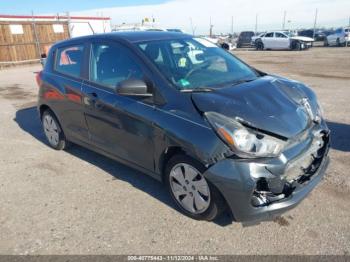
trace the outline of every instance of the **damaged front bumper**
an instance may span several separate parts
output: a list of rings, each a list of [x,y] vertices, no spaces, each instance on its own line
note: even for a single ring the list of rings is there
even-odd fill
[[[234,219],[241,222],[267,220],[275,217],[299,204],[322,179],[329,162],[328,152],[329,146],[329,131],[325,125],[322,129],[312,130],[308,130],[308,135],[285,151],[280,157],[271,159],[225,159],[217,163],[208,169],[205,173],[206,178],[214,184],[222,194],[231,210],[233,214]]]

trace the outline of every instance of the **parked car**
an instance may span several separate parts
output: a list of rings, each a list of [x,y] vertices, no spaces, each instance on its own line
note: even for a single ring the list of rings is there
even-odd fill
[[[314,38],[315,41],[324,41],[324,40],[326,37],[326,35],[324,31],[320,30],[315,30],[315,34],[314,36],[314,31],[313,29],[309,29],[307,30],[300,30],[298,33],[299,36],[303,36],[311,38]]]
[[[250,46],[251,44],[251,38],[256,34],[252,31],[244,31],[240,33],[237,42],[237,48],[240,48],[246,46]]]
[[[168,28],[170,29],[166,29],[166,31],[171,32],[184,33],[184,31],[180,29],[174,28]]]
[[[229,42],[227,37],[216,37],[204,36],[203,39],[205,39],[210,42],[228,51],[233,49],[235,48],[232,43]]]
[[[324,42],[324,45],[327,46],[345,46],[349,44],[350,40],[350,27],[344,27],[342,28],[338,28],[334,33],[327,36]]]
[[[87,36],[68,40],[57,43],[50,49],[44,69],[36,76],[39,87],[38,109],[44,133],[50,146],[58,150],[65,149],[70,143],[81,145],[145,173],[163,182],[180,211],[195,219],[213,220],[226,210],[230,211],[236,221],[247,221],[270,218],[294,207],[318,184],[324,175],[328,162],[329,130],[314,92],[304,84],[281,77],[267,74],[255,69],[207,40],[184,34],[165,32],[124,32]],[[201,51],[196,58],[197,63],[192,63],[189,53],[193,50]]]
[[[314,39],[302,36],[297,36],[290,32],[280,31],[274,31],[272,32],[268,32],[262,35],[255,40],[255,46],[257,50],[262,50],[266,49],[275,50],[281,50],[285,49],[296,50],[303,50],[311,47]]]

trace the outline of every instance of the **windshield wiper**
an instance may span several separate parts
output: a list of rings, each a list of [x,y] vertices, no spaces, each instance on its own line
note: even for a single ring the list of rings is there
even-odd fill
[[[210,92],[214,90],[212,88],[202,87],[201,88],[185,89],[180,90],[180,91],[185,93],[189,92],[193,93],[200,92]]]

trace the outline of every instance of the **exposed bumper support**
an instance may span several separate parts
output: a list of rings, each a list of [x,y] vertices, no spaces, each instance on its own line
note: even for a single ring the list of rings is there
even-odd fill
[[[329,143],[325,145],[324,153],[322,160],[317,169],[312,175],[309,180],[303,182],[298,186],[294,187],[291,193],[279,198],[264,205],[256,207],[252,203],[252,197],[256,188],[258,178],[262,177],[275,179],[276,175],[272,174],[268,169],[274,168],[277,170],[284,170],[285,164],[278,163],[267,163],[263,161],[252,163],[248,161],[242,160],[225,159],[217,163],[207,170],[204,175],[210,181],[220,190],[232,212],[235,220],[240,222],[268,220],[288,210],[293,208],[297,205],[308,195],[324,176],[329,162],[328,151]]]

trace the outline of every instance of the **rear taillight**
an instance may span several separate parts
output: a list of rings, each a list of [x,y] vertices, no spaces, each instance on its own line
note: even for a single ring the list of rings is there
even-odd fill
[[[42,77],[41,79],[42,75],[42,71],[41,71],[37,73],[36,76],[36,80],[38,87],[40,87],[42,82]]]

